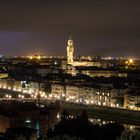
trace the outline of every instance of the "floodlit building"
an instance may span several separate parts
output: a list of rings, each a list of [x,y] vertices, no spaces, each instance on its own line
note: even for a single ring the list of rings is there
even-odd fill
[[[95,95],[96,100],[96,104],[99,105],[107,106],[114,107],[118,107],[121,105],[117,104],[117,99],[118,95],[117,94],[117,90],[112,88],[99,88],[101,89],[97,89],[96,92],[96,97]]]
[[[104,106],[117,107],[121,107],[120,103],[119,105],[118,102],[118,90],[113,88],[103,88],[93,87],[78,85],[74,84],[72,85],[66,84],[68,85],[58,84],[52,84],[52,96],[57,98],[59,96],[60,99],[64,94],[66,101],[81,103],[90,104],[92,104]]]
[[[73,66],[99,66],[100,68],[100,62],[85,61],[74,61],[74,46],[72,38],[70,36],[70,38],[67,43],[67,64],[71,64]]]
[[[108,77],[115,76],[117,77],[119,73],[118,71],[104,70],[84,70],[83,69],[82,74],[85,74],[91,77],[102,77],[100,76],[104,77]]]
[[[140,94],[136,93],[128,93],[130,94],[125,94],[124,97],[124,108],[126,109],[139,110],[140,110]]]
[[[95,67],[91,67],[79,66],[80,67],[76,67],[76,69],[79,73],[87,75],[91,77],[113,77],[111,76],[116,77],[125,77],[126,78],[127,77],[127,73],[121,72],[117,71],[119,70],[109,69],[101,68],[97,67],[99,68]]]
[[[68,39],[67,48],[67,64],[73,64],[73,58],[74,52],[73,39],[72,41],[71,36],[69,40]]]
[[[9,74],[7,73],[0,73],[0,79],[3,78],[7,78]]]
[[[60,84],[52,84],[51,86],[51,90],[52,96],[57,98],[64,97],[65,97],[65,86]]]

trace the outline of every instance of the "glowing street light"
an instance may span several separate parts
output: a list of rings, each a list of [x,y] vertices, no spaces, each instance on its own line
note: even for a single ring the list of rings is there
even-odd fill
[[[6,94],[6,98],[8,98],[10,96]]]
[[[62,94],[62,97],[65,97],[65,94]]]
[[[19,93],[18,97],[21,98],[21,95]]]
[[[126,64],[128,64],[128,61],[125,61]]]
[[[60,119],[60,115],[58,111],[56,118],[57,116],[57,119]]]
[[[5,97],[8,98],[12,98],[12,96],[7,94],[6,95]]]
[[[32,93],[31,95],[32,99],[34,96]]]
[[[77,98],[76,102],[79,103],[79,100]]]
[[[33,56],[30,56],[29,59],[33,59]]]
[[[52,94],[49,94],[50,99],[52,96]]]
[[[21,98],[24,98],[24,95],[22,95]]]
[[[41,60],[41,56],[37,56],[38,61],[40,58]]]
[[[11,94],[10,96],[9,94],[9,98],[12,98]]]
[[[99,107],[101,104],[101,102],[98,102]]]
[[[119,107],[119,104],[116,104],[116,107]]]
[[[14,87],[13,90],[16,91],[16,87]]]
[[[135,61],[131,58],[129,60],[130,65],[131,64]]]
[[[95,102],[91,101],[91,105],[92,104]]]
[[[8,90],[11,90],[11,87],[8,87]]]
[[[132,65],[134,62],[135,61],[131,58],[125,61],[126,66],[127,65]]]

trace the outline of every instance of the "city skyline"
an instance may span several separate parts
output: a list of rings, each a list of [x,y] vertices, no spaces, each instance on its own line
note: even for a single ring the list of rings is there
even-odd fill
[[[136,0],[45,0],[0,0],[0,140],[17,140],[21,139],[32,140],[53,140],[57,139],[64,140],[101,140],[105,139],[112,140],[140,139],[140,46],[140,21],[139,17],[140,13],[140,1]]]
[[[133,2],[131,1],[120,1],[122,0],[114,1],[108,0],[104,2],[103,0],[94,1],[90,0],[85,1],[81,0],[74,1],[60,0],[59,2],[55,0],[50,1],[40,0],[41,1],[33,0],[21,0],[19,3],[17,0],[9,1],[11,0],[0,1],[0,15],[1,19],[0,28],[0,53],[7,55],[32,55],[36,54],[51,55],[66,55],[66,43],[70,35],[72,35],[74,40],[75,48],[76,55],[111,56],[136,56],[140,57],[139,53],[140,49],[139,32],[140,29],[138,16],[140,12],[139,8],[140,2],[138,1]]]

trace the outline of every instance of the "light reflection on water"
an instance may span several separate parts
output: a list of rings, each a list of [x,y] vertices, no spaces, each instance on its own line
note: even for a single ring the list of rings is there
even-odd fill
[[[42,132],[42,130],[40,131],[41,126],[39,125],[42,124],[42,123],[38,121],[34,121],[30,119],[29,121],[28,118],[25,122],[26,126],[32,128],[36,129],[37,130],[36,134],[39,139],[40,132]],[[111,123],[115,123],[115,121],[107,120],[99,118],[89,118],[89,120],[92,124],[101,126]],[[139,131],[140,133],[140,123],[139,126],[135,125],[125,124],[121,124],[124,126],[125,130],[131,132],[135,132]],[[58,112],[55,117],[55,121],[54,119],[53,124],[50,123],[51,124],[48,124],[49,122],[47,120],[46,125],[49,125],[51,127],[55,126],[53,125],[59,122],[60,120],[61,122],[61,114],[62,113]],[[76,118],[76,116],[72,115],[67,116],[71,119]],[[50,119],[52,119],[51,117]]]
[[[39,127],[40,129],[39,125],[40,125],[38,121],[37,120],[36,124],[35,128],[36,127],[35,129],[37,130],[37,137],[38,139],[40,134],[38,133],[40,132]]]
[[[32,128],[36,130],[36,135],[38,139],[40,134],[39,128],[40,130],[40,124],[38,120],[35,121],[30,118],[30,119],[25,120],[24,124],[25,124],[26,127]]]
[[[111,123],[115,123],[115,121],[106,120],[98,118],[90,118],[88,119],[92,124],[97,125],[101,125],[99,126],[105,125]],[[125,130],[130,131],[139,131],[140,133],[140,124],[138,125],[123,124],[120,124],[124,126]],[[60,121],[61,119],[61,115],[58,111],[57,116],[57,120]],[[76,118],[76,116],[70,115],[69,114],[69,118],[74,119],[72,118]]]

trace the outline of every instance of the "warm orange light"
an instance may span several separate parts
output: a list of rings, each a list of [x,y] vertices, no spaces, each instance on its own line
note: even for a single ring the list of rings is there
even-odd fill
[[[127,64],[128,64],[128,61],[124,62]]]
[[[131,64],[135,61],[134,60],[130,58],[129,61],[130,65]]]
[[[33,57],[31,56],[28,58],[33,59]]]
[[[130,65],[134,64],[134,60],[131,58],[125,61],[125,63],[126,65]]]
[[[37,56],[37,59],[41,59],[41,56]]]

